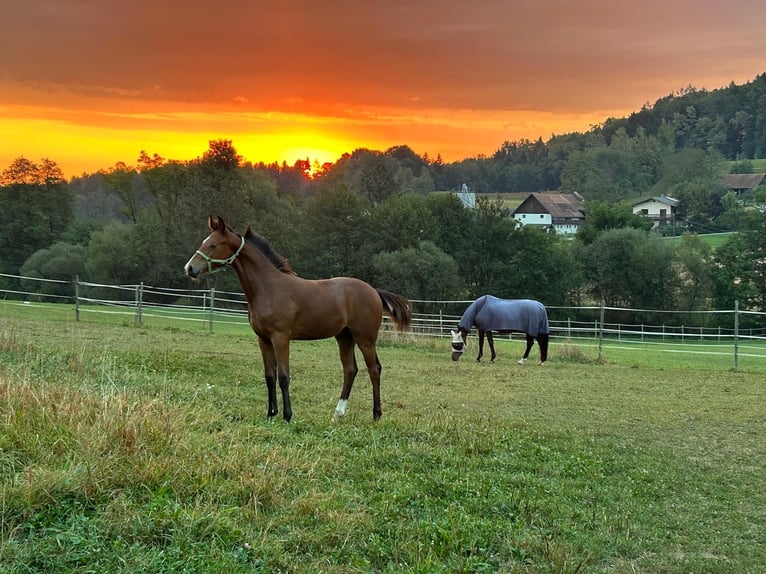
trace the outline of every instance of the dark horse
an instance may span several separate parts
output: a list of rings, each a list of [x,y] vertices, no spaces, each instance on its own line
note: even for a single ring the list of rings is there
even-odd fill
[[[265,239],[248,228],[243,237],[232,231],[220,217],[209,217],[208,224],[211,232],[185,266],[186,275],[196,280],[205,273],[229,265],[234,268],[247,299],[249,323],[256,334],[263,359],[268,396],[268,418],[278,414],[276,386],[278,380],[282,395],[284,421],[290,421],[292,414],[289,392],[289,348],[291,340],[309,340],[336,337],[343,369],[343,387],[335,412],[336,419],[344,415],[354,380],[358,371],[354,346],[358,346],[364,358],[372,385],[373,397],[373,419],[381,417],[380,380],[382,368],[376,352],[376,342],[384,311],[391,317],[398,330],[403,331],[410,327],[411,313],[409,302],[405,297],[372,287],[361,280],[346,277],[318,280],[300,279],[292,270],[287,261],[272,248]]]
[[[467,335],[473,326],[477,328],[479,336],[479,351],[476,360],[480,361],[483,355],[484,336],[486,335],[491,352],[491,361],[494,362],[496,355],[491,331],[502,333],[519,332],[526,334],[526,351],[518,363],[523,365],[527,360],[535,339],[537,339],[540,350],[540,359],[539,364],[543,364],[547,359],[549,336],[549,326],[547,312],[542,303],[528,299],[510,300],[500,299],[490,295],[484,295],[472,303],[465,311],[458,325],[458,331],[452,331],[452,360],[456,362],[464,351]]]

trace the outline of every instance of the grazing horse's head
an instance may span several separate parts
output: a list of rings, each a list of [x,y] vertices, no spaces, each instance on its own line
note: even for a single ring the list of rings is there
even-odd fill
[[[457,331],[450,331],[452,338],[451,344],[452,350],[451,357],[453,361],[457,361],[463,353],[467,347],[466,340],[467,333],[464,329],[460,329]]]
[[[221,217],[209,216],[208,225],[211,233],[202,243],[184,267],[186,275],[193,279],[198,280],[203,274],[214,271],[232,264],[243,248],[246,240],[230,229]]]

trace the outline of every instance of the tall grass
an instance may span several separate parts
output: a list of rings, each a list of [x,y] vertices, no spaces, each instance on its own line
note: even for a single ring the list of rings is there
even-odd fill
[[[267,423],[265,393],[255,337],[241,330],[210,335],[196,328],[75,323],[70,319],[4,307],[0,314],[0,570],[11,572],[600,572],[753,572],[754,565],[766,563],[766,548],[759,542],[766,522],[766,454],[763,373],[683,365],[634,353],[630,362],[596,361],[591,350],[557,343],[546,367],[515,364],[522,342],[502,342],[497,363],[450,362],[445,342],[395,337],[381,343],[384,419],[372,423],[371,393],[364,370],[358,376],[347,418],[334,425],[330,419],[340,390],[340,365],[333,341],[294,343],[292,350],[293,423]]]

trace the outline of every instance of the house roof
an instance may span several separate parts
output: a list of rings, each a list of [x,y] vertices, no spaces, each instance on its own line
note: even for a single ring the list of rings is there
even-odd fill
[[[635,207],[648,202],[653,201],[665,204],[672,207],[676,207],[680,200],[663,195],[660,196],[656,196],[646,199],[644,199],[633,204],[633,207]]]
[[[539,192],[537,193],[532,193],[526,198],[522,202],[513,212],[514,216],[517,213],[549,213],[554,220],[561,219],[584,218],[584,206],[582,197],[575,193]]]
[[[751,174],[727,174],[723,176],[722,175],[721,184],[728,188],[741,190],[754,188],[761,184],[762,180],[766,177],[766,173],[753,173]]]

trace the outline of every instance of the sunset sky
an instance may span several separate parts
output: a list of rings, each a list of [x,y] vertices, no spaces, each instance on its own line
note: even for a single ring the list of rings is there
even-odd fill
[[[201,156],[212,139],[230,139],[247,161],[335,160],[359,147],[381,150],[405,143],[417,153],[452,161],[496,151],[504,141],[581,131],[610,117],[626,115],[686,86],[710,89],[745,83],[766,71],[766,3],[761,0],[644,0],[637,2],[606,0],[384,0],[279,0],[25,0],[0,3],[0,171],[21,155],[35,162],[50,157],[69,177],[108,168],[121,161],[133,166],[141,150],[170,159],[186,160]]]

